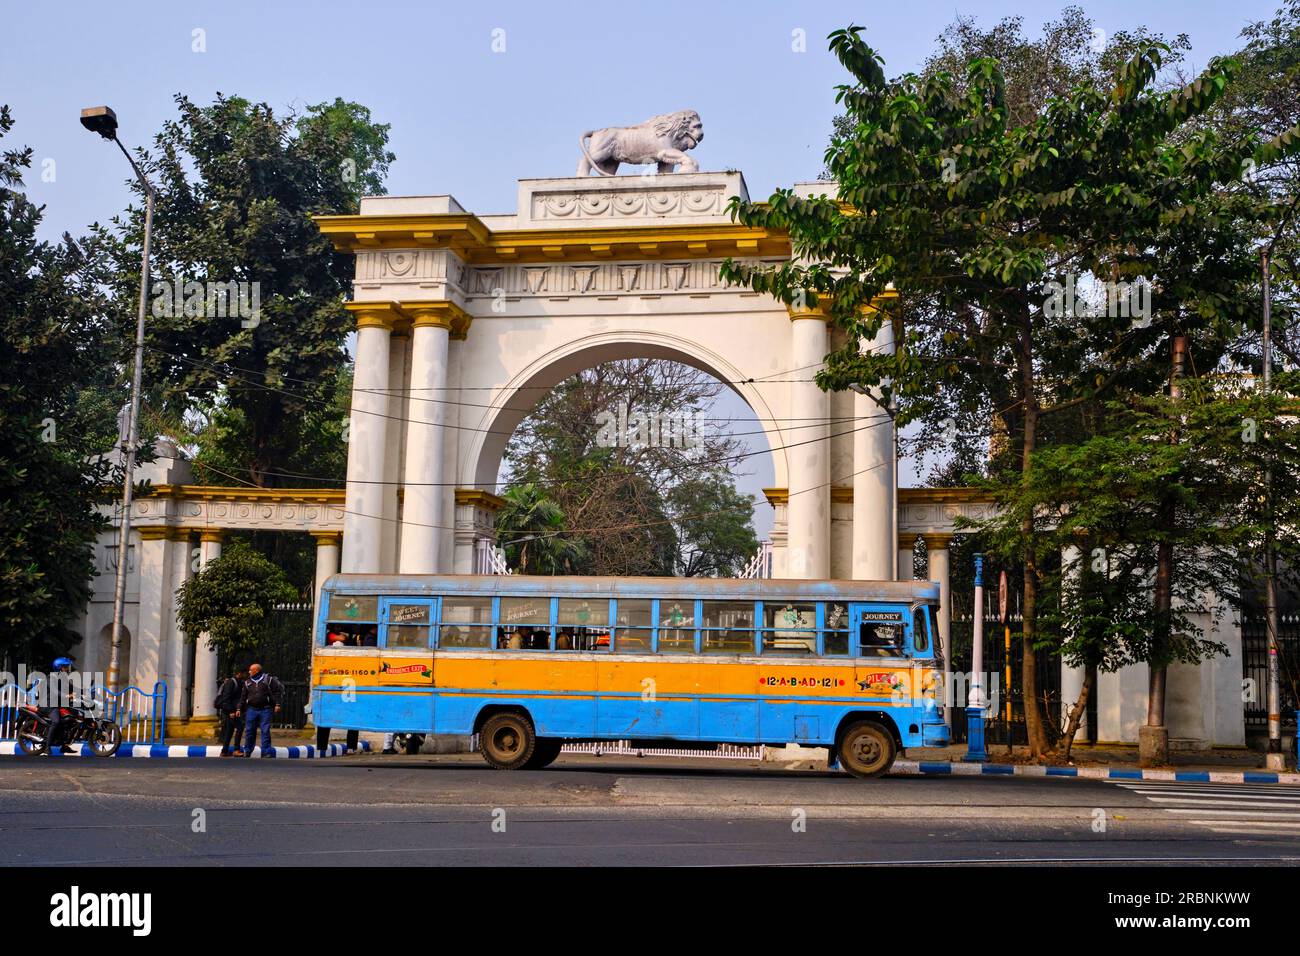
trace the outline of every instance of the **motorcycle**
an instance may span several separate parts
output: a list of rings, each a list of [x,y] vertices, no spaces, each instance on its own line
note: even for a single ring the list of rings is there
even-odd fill
[[[118,751],[122,741],[122,730],[114,721],[96,716],[98,705],[84,700],[80,706],[60,708],[59,740],[54,742],[66,749],[79,742],[88,743],[94,756],[111,757]],[[29,705],[20,707],[16,740],[16,750],[24,755],[37,756],[48,751],[48,732],[51,719],[50,709],[42,709]]]

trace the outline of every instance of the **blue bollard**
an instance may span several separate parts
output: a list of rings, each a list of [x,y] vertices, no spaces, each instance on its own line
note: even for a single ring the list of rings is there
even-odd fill
[[[987,758],[985,747],[985,733],[983,707],[970,706],[966,708],[968,725],[967,729],[968,749],[967,753],[963,758],[963,762],[985,762]]]

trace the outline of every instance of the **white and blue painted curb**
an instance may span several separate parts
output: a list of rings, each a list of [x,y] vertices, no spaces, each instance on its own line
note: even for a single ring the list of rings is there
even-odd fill
[[[896,760],[890,773],[906,775],[1009,776],[1096,779],[1109,780],[1219,783],[1238,784],[1269,784],[1300,785],[1300,775],[1258,770],[1229,771],[1193,770],[1159,770],[1102,766],[1085,766],[1081,767],[929,761]]]
[[[187,758],[220,758],[222,748],[218,746],[193,745],[137,744],[122,743],[114,758],[182,759]],[[278,759],[314,759],[341,756],[345,753],[345,743],[330,743],[324,749],[311,745],[282,746],[272,747],[270,755]],[[17,745],[12,741],[0,742],[0,755],[15,755]],[[88,744],[83,744],[74,749],[74,756],[93,757]],[[359,741],[360,752],[369,752],[371,747],[368,741]],[[253,750],[251,757],[257,758],[262,756],[262,749],[258,747]],[[242,758],[229,757],[235,760]]]

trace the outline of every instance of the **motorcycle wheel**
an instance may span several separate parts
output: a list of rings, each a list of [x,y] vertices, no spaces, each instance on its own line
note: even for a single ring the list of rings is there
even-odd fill
[[[16,751],[24,755],[37,756],[44,754],[47,749],[44,730],[40,726],[36,718],[29,715],[21,719],[17,728],[16,743]]]
[[[103,719],[96,722],[91,743],[92,754],[99,757],[112,757],[118,750],[122,741],[121,729],[114,721]]]

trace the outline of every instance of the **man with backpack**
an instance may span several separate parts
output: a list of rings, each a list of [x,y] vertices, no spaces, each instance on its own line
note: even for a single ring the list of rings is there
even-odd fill
[[[231,741],[234,740],[233,756],[244,756],[243,752],[240,748],[242,735],[242,722],[238,716],[243,687],[248,672],[244,666],[238,665],[227,679],[221,684],[214,703],[216,711],[220,718],[220,729],[222,745],[220,757],[232,757]]]
[[[261,729],[261,757],[266,758],[273,757],[271,738],[272,714],[280,712],[283,695],[283,686],[278,679],[263,672],[259,663],[252,663],[249,667],[249,676],[243,685],[236,717],[243,717],[245,724],[245,740],[243,756],[247,758],[251,756],[257,731]]]

